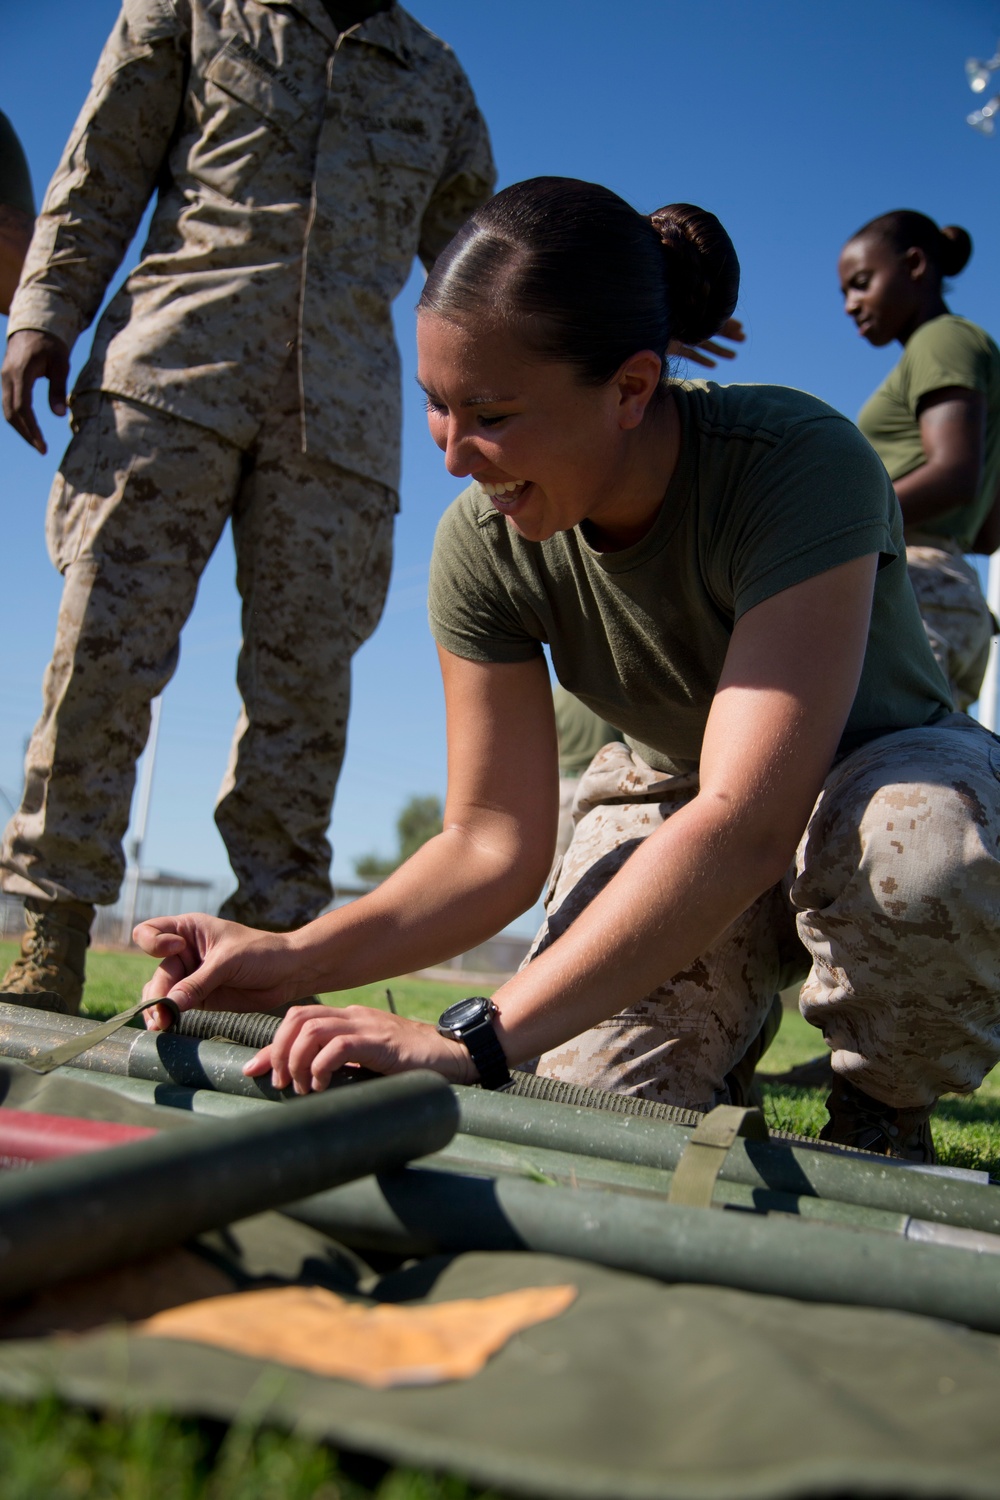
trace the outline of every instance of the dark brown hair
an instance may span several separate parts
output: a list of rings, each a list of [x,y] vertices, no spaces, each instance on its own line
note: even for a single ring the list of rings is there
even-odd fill
[[[510,186],[477,210],[440,255],[428,277],[417,308],[456,321],[483,314],[511,330],[535,354],[576,364],[585,383],[604,384],[637,350],[650,349],[664,357],[672,338],[694,344],[715,334],[735,307],[739,288],[739,262],[729,237],[714,215],[688,204],[674,204],[644,217],[608,188],[570,178],[540,177]]]
[[[971,256],[973,247],[971,237],[965,229],[955,225],[940,227],[929,217],[915,210],[904,209],[891,211],[869,221],[851,239],[878,238],[888,242],[899,255],[914,247],[922,250],[930,264],[941,278],[955,276],[963,270]]]

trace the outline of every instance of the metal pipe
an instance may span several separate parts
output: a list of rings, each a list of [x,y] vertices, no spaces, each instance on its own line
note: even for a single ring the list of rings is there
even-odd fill
[[[821,1198],[993,1234],[1000,1232],[1000,1194],[991,1186],[900,1168],[898,1163],[866,1153],[841,1155],[781,1141],[753,1142],[740,1139],[730,1149],[719,1175],[723,1181],[801,1198]],[[690,1140],[690,1129],[670,1121],[469,1088],[457,1088],[462,1132],[533,1149],[541,1148],[672,1171]],[[254,1053],[235,1044],[206,1041],[164,1033],[124,1030],[81,1055],[74,1066],[223,1091],[259,1099],[282,1099],[268,1081],[245,1078],[241,1067]],[[31,1057],[86,1022],[0,1004],[0,1054]]]
[[[248,1097],[276,1100],[282,1097],[267,1078],[259,1080],[246,1077],[241,1068],[254,1054],[253,1050],[233,1043],[202,1040],[170,1033],[127,1027],[96,1044],[74,1060],[73,1066],[88,1071],[114,1073],[166,1083],[181,1083],[193,1088],[210,1088]],[[70,1035],[82,1035],[92,1023],[76,1018],[0,1004],[0,1055],[31,1061]]]
[[[673,1178],[672,1172],[532,1147],[529,1154],[508,1144],[470,1135],[456,1135],[452,1142],[420,1164],[475,1175],[506,1173],[530,1178],[535,1173],[561,1185],[618,1187],[622,1190],[668,1197]],[[789,1214],[803,1221],[850,1224],[858,1228],[897,1234],[908,1238],[984,1253],[1000,1254],[1000,1236],[929,1222],[901,1214],[807,1196],[794,1196],[720,1180],[716,1184],[713,1207],[747,1209],[760,1213]],[[154,1106],[167,1106],[196,1118],[227,1117],[273,1108],[271,1102],[106,1075],[92,1075],[92,1082]]]
[[[1000,1195],[995,1186],[902,1169],[890,1160],[873,1155],[843,1156],[779,1141],[755,1142],[740,1138],[730,1148],[719,1175],[724,1181],[804,1197],[821,1197],[991,1233],[1000,1233]],[[687,1128],[664,1122],[467,1088],[457,1090],[461,1115],[460,1132],[531,1147],[544,1147],[673,1171],[691,1137]]]
[[[255,1112],[242,1119],[159,1134],[148,1140],[7,1175],[0,1183],[0,1297],[13,1297],[68,1278],[107,1269],[178,1244],[198,1234],[367,1174],[386,1171],[444,1146],[454,1133],[458,1112],[452,1091],[437,1074],[418,1071],[380,1080],[363,1089],[334,1091],[304,1099],[293,1109]]]
[[[991,1332],[1000,1332],[1000,1284],[995,1257],[970,1255],[961,1250],[903,1242],[889,1234],[868,1234],[837,1225],[813,1226],[782,1218],[683,1207],[608,1190],[544,1186],[513,1177],[476,1178],[418,1167],[352,1184],[285,1207],[285,1212],[359,1249],[381,1249],[407,1255],[521,1249],[581,1259],[665,1280],[729,1286],[754,1292],[811,1301],[889,1308],[948,1319]]]
[[[112,1074],[89,1071],[86,1079],[90,1085],[152,1107],[166,1107],[173,1116],[191,1116],[223,1119],[242,1118],[251,1113],[272,1108],[278,1101],[234,1095],[206,1089],[193,1090],[185,1085],[164,1083]]]

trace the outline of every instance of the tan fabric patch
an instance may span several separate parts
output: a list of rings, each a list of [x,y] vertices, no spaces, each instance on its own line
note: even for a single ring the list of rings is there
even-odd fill
[[[139,1334],[204,1343],[326,1376],[350,1380],[375,1388],[405,1385],[426,1385],[472,1377],[518,1331],[560,1315],[576,1298],[576,1288],[569,1284],[518,1290],[496,1296],[412,1307],[391,1305],[363,1306],[319,1287],[287,1287],[216,1297],[160,1312],[137,1327]]]

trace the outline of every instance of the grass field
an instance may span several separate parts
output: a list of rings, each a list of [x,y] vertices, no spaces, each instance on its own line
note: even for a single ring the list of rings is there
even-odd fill
[[[374,1495],[379,1500],[490,1500],[459,1480],[388,1468],[372,1461],[351,1459],[282,1433],[231,1428],[164,1415],[94,1416],[50,1400],[26,1406],[0,1403],[0,1500],[235,1500],[357,1500]],[[1000,1068],[972,1098],[947,1097],[939,1103],[934,1128],[940,1159],[945,1164],[985,1169],[1000,1179]],[[84,1010],[101,1018],[134,1003],[154,964],[140,954],[106,951],[90,954]],[[816,1136],[825,1118],[822,1091],[763,1087],[765,1114],[771,1127]],[[434,1021],[449,1002],[468,990],[468,985],[408,977],[388,982],[399,1013]],[[766,1069],[778,1073],[823,1051],[818,1034],[794,1011],[786,1011],[780,1033],[766,1056]],[[384,982],[327,997],[332,1003],[387,1005]],[[0,965],[6,967],[16,950],[16,944],[0,941]]]

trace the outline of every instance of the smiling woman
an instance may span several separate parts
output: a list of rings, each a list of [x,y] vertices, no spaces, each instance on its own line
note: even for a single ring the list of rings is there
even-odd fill
[[[346,1063],[390,1073],[426,1065],[457,1081],[500,1085],[507,1064],[698,1108],[740,1097],[739,1071],[754,1055],[778,984],[804,974],[803,1014],[826,1034],[836,1076],[826,1137],[927,1161],[934,1153],[927,1120],[942,1091],[972,1091],[1000,1055],[999,932],[993,915],[1000,900],[1000,754],[991,735],[952,708],[909,589],[898,505],[883,468],[853,424],[811,396],[777,387],[676,383],[666,373],[670,339],[706,337],[732,310],[739,282],[735,253],[716,218],[684,204],[644,217],[601,186],[550,177],[512,186],[479,210],[434,266],[418,310],[419,367],[432,433],[451,473],[473,479],[440,521],[432,566],[429,618],[439,649],[448,710],[449,785],[443,830],[370,895],[289,935],[266,934],[200,915],[159,919],[137,928],[138,943],[162,962],[145,993],[178,1003],[264,1010],[313,990],[336,990],[444,960],[492,934],[533,902],[551,864],[557,817],[557,748],[544,645],[561,682],[626,737],[600,750],[579,788],[574,839],[547,894],[547,919],[528,964],[488,1001],[442,1019],[441,1029],[364,1008],[296,1007],[248,1070],[307,1093]]]

